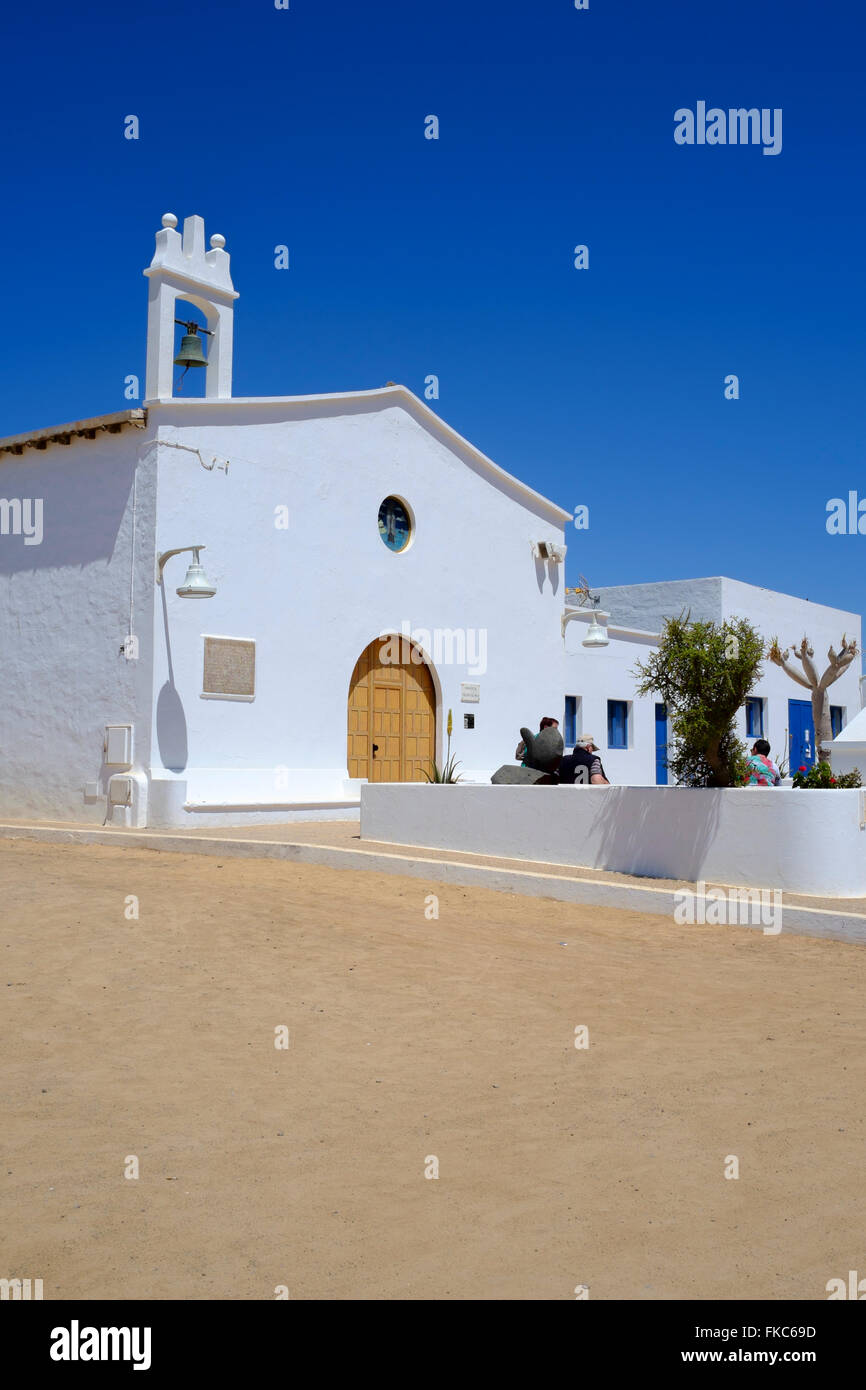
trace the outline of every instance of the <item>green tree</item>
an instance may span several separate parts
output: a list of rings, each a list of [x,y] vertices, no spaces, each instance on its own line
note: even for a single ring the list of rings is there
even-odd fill
[[[667,706],[672,738],[667,764],[674,781],[687,786],[732,786],[742,782],[747,754],[745,746],[735,735],[735,716],[760,676],[764,645],[759,632],[744,618],[729,619],[720,624],[710,621],[691,621],[688,611],[665,621],[658,650],[633,670],[638,695],[657,694]]]

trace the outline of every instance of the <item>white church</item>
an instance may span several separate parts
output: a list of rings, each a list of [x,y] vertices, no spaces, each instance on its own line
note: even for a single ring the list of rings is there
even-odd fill
[[[593,734],[611,781],[641,786],[665,782],[666,713],[657,702],[635,696],[632,668],[656,646],[664,618],[690,607],[693,617],[745,616],[786,645],[807,633],[819,657],[844,634],[861,642],[860,616],[722,578],[607,588],[593,611],[565,589],[564,561],[572,515],[497,466],[403,385],[302,396],[241,398],[232,396],[233,285],[223,236],[212,236],[207,250],[203,220],[165,214],[150,267],[144,406],[0,439],[0,644],[2,663],[0,815],[134,827],[212,826],[357,815],[362,783],[419,781],[446,756],[448,712],[454,721],[450,748],[468,782],[484,782],[513,755],[521,726],[558,717],[567,744]],[[774,749],[808,761],[815,745],[807,694],[770,663],[741,716],[743,738],[767,737]],[[834,734],[849,727],[861,709],[859,675],[851,667],[832,688]],[[180,371],[204,372],[204,396],[177,394]]]

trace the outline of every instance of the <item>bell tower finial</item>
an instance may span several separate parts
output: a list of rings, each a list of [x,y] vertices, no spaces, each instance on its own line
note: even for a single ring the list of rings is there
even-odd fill
[[[224,399],[231,397],[233,326],[233,304],[238,295],[232,284],[224,237],[215,233],[210,239],[211,251],[205,251],[205,223],[199,215],[184,218],[182,237],[176,229],[178,218],[167,212],[162,219],[162,230],[156,233],[156,249],[150,266],[143,272],[149,279],[148,322],[145,396],[147,401],[172,398],[176,301],[183,300],[196,305],[205,316],[210,334],[204,397]]]

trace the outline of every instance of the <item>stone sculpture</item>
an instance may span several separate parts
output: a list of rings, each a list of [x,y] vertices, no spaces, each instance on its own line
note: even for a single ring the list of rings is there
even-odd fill
[[[502,766],[492,775],[491,782],[497,785],[557,785],[557,769],[563,757],[564,747],[562,736],[557,728],[550,726],[537,733],[533,733],[527,728],[521,728],[520,733],[526,748],[524,766],[508,764]]]

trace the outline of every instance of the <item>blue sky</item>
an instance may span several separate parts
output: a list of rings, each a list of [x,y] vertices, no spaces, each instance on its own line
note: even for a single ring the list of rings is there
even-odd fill
[[[861,4],[737,0],[723,5],[601,0],[578,12],[572,0],[292,1],[286,12],[266,1],[97,4],[17,6],[3,18],[4,88],[0,114],[3,202],[0,239],[6,283],[0,354],[0,435],[124,408],[124,376],[144,373],[146,282],[142,277],[163,212],[197,213],[226,238],[236,287],[235,394],[300,394],[403,382],[421,396],[428,373],[440,377],[439,413],[497,462],[564,506],[589,505],[590,530],[569,533],[568,584],[583,571],[595,586],[719,573],[862,612],[866,536],[828,536],[826,502],[866,488],[864,462],[864,45],[866,25]],[[753,146],[678,146],[673,139],[675,109],[707,105],[783,109],[783,149],[774,157]],[[573,269],[574,245],[589,246],[589,270]],[[274,269],[275,245],[289,246],[290,270]],[[724,378],[737,373],[741,399],[725,400]],[[139,116],[140,139],[123,139],[126,115]],[[439,141],[423,138],[426,115],[439,116]]]

